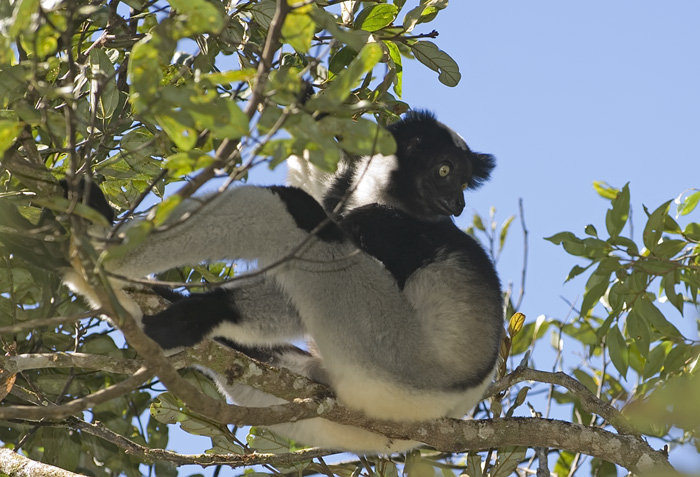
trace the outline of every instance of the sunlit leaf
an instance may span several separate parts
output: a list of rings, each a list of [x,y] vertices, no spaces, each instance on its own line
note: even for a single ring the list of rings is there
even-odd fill
[[[367,31],[373,32],[391,24],[398,14],[398,9],[395,5],[389,4],[377,4],[366,7],[361,11],[355,21],[355,27]]]
[[[682,201],[680,201],[680,196],[676,201],[678,205],[677,211],[678,215],[686,215],[693,211],[696,207],[700,199],[700,191],[696,191],[688,196]]]
[[[307,5],[303,7],[293,9],[285,18],[282,30],[282,34],[286,41],[298,52],[305,53],[309,51],[315,30],[315,23],[311,15],[311,5]]]
[[[615,237],[619,235],[627,221],[629,214],[629,205],[630,201],[629,184],[627,183],[611,202],[612,208],[606,212],[606,228],[611,237]]]
[[[604,182],[598,181],[594,181],[593,186],[596,192],[602,197],[611,200],[615,199],[620,191],[617,189]]]
[[[352,88],[363,75],[374,68],[374,67],[381,59],[383,54],[381,46],[376,43],[367,43],[360,52],[348,65],[347,69],[339,74],[328,88],[321,95],[311,98],[307,103],[308,108],[312,110],[319,110],[323,111],[329,108],[333,108],[339,103],[343,102],[350,94]]]
[[[185,24],[187,29],[183,34],[188,35],[206,33],[218,33],[223,29],[224,23],[222,12],[213,3],[206,0],[170,0],[170,4],[182,15],[187,17]]]
[[[23,125],[21,122],[9,120],[0,120],[0,155],[4,153],[8,149],[12,146],[15,140],[19,134],[23,127]]]

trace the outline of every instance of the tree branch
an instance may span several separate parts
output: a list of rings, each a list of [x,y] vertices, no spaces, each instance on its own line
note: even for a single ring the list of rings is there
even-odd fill
[[[43,476],[50,477],[88,477],[83,474],[78,474],[50,465],[37,462],[6,448],[0,448],[0,472],[11,477],[39,477]]]
[[[143,366],[140,360],[117,358],[108,356],[80,353],[71,353],[57,352],[51,353],[23,354],[12,356],[0,356],[0,368],[13,373],[21,372],[30,369],[53,368],[62,368],[73,367],[91,369],[96,369],[112,373],[125,374],[131,374],[139,370]]]
[[[285,466],[333,453],[333,451],[311,448],[285,454],[276,454],[254,453],[240,455],[232,454],[182,454],[162,449],[154,449],[136,443],[118,434],[99,423],[95,424],[86,422],[76,418],[70,418],[64,423],[47,422],[41,424],[53,427],[68,427],[88,433],[114,444],[129,454],[135,455],[145,460],[156,461],[165,461],[174,463],[178,465],[189,465],[194,464],[203,466],[220,465],[227,465],[235,467],[266,464],[275,466],[280,465]]]
[[[0,407],[0,419],[7,419],[11,418],[29,420],[54,419],[62,419],[72,415],[94,407],[97,405],[122,396],[135,389],[152,378],[154,374],[146,368],[141,368],[134,374],[120,383],[113,385],[84,397],[69,402],[58,406],[27,406],[21,405]]]
[[[562,386],[580,399],[583,409],[593,414],[599,415],[608,421],[618,432],[638,436],[642,434],[631,425],[627,419],[616,409],[596,396],[582,384],[578,381],[562,372],[546,372],[523,367],[519,367],[514,371],[488,387],[484,396],[492,396],[505,390],[522,381],[534,381]]]

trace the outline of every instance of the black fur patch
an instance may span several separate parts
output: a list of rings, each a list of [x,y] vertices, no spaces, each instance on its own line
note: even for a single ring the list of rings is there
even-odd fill
[[[337,176],[323,198],[323,206],[326,211],[333,212],[340,202],[344,199],[350,188],[352,180],[352,177],[355,171],[355,163],[350,166],[344,172]],[[342,212],[343,208],[342,208],[336,212]]]
[[[421,267],[440,259],[439,255],[444,254],[455,256],[464,261],[465,269],[482,275],[485,284],[496,289],[500,289],[500,283],[492,263],[480,245],[471,237],[457,228],[450,219],[434,222],[417,220],[398,210],[388,207],[373,204],[353,210],[341,221],[341,227],[362,250],[380,260],[395,278],[402,289],[410,276]]]
[[[191,295],[175,302],[166,309],[153,316],[143,316],[144,332],[165,350],[181,346],[192,346],[202,341],[216,326],[225,321],[236,323],[240,320],[240,313],[232,299],[233,295],[227,290],[219,288],[210,292]]]
[[[79,198],[82,202],[87,194],[87,205],[88,205],[99,212],[108,220],[110,224],[113,224],[115,217],[115,212],[110,205],[104,194],[98,185],[93,180],[89,184],[89,189],[87,192],[85,186],[86,182],[85,179],[81,178],[76,189]],[[63,188],[66,198],[68,194],[68,183],[66,179],[63,179],[58,182]]]
[[[299,228],[311,232],[315,230],[323,223],[326,222],[320,229],[315,232],[320,239],[327,242],[341,242],[346,239],[343,233],[335,223],[329,220],[327,214],[319,203],[311,196],[302,190],[294,187],[273,186],[268,188],[280,197]]]

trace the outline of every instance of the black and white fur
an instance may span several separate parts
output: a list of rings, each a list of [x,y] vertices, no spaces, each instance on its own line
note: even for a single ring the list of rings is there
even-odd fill
[[[144,318],[145,331],[166,349],[193,344],[207,337],[223,337],[247,348],[276,347],[310,336],[318,353],[278,353],[279,363],[332,387],[342,403],[371,417],[401,421],[424,420],[447,416],[460,418],[476,404],[493,376],[502,332],[503,312],[499,281],[490,260],[478,244],[454,225],[449,215],[461,213],[464,206],[463,189],[486,180],[494,164],[491,156],[472,153],[461,138],[428,114],[417,113],[391,128],[399,146],[396,155],[347,161],[337,173],[312,180],[311,192],[330,210],[342,213],[331,222],[319,202],[300,189],[289,187],[240,187],[227,191],[202,205],[195,199],[183,204],[163,230],[155,233],[125,255],[106,263],[109,271],[136,278],[180,265],[223,259],[257,259],[261,268],[285,257],[305,242],[292,258],[259,278],[210,293],[184,298],[159,315]],[[396,441],[362,430],[320,419],[270,426],[275,431],[308,445],[358,452],[386,453],[411,448],[416,442]],[[257,406],[275,404],[283,401],[245,386],[235,385],[225,389],[239,404]],[[185,222],[178,219],[196,210]]]

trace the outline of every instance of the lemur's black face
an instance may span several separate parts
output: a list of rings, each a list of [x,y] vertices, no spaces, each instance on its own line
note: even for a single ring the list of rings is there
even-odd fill
[[[393,174],[390,189],[391,195],[406,205],[406,210],[427,219],[443,216],[460,215],[465,207],[464,192],[467,188],[476,188],[488,179],[495,165],[494,156],[472,152],[462,138],[456,133],[435,119],[431,114],[423,112],[411,112],[401,121],[389,127],[397,142],[398,169]]]

